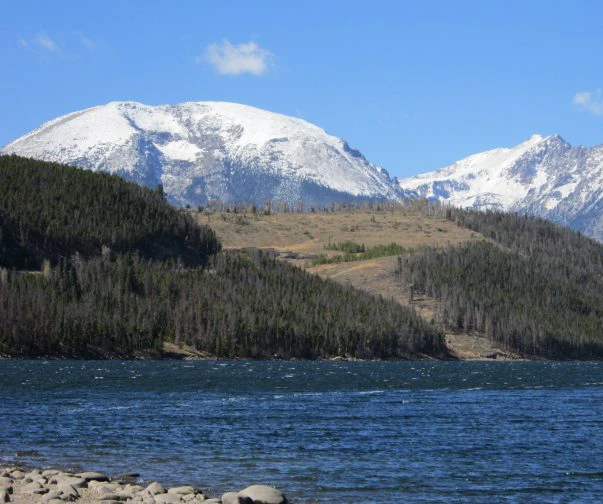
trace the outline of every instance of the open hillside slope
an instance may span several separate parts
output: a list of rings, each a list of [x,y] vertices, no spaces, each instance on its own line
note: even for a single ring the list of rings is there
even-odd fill
[[[108,104],[72,113],[47,122],[37,129],[5,146],[2,151],[43,160],[64,163],[96,171],[106,171],[150,187],[162,184],[171,202],[178,205],[204,205],[209,201],[263,203],[268,200],[287,202],[291,207],[301,200],[307,206],[322,206],[334,201],[357,199],[399,199],[404,193],[386,171],[372,164],[344,141],[328,134],[323,129],[303,120],[239,104],[218,102],[194,102],[175,105],[150,106],[135,102],[113,102]]]
[[[599,240],[603,240],[603,145],[591,148],[573,147],[557,135],[546,136],[534,135],[525,142],[512,148],[500,148],[472,155],[438,171],[423,174],[399,181],[402,188],[438,202],[466,208],[514,211],[546,218],[584,233]]]

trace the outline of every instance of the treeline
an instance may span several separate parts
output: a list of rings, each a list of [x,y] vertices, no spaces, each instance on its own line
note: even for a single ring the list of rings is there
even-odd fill
[[[417,292],[436,298],[439,302],[438,320],[455,329],[482,331],[493,341],[513,350],[532,355],[556,358],[603,358],[603,245],[572,231],[544,220],[523,215],[468,210],[446,209],[446,217],[458,224],[481,233],[488,240],[441,249],[426,248],[418,253],[399,257],[397,275],[402,283]]]
[[[158,259],[179,257],[186,264],[201,264],[220,248],[214,233],[210,228],[196,224],[191,216],[172,207],[166,202],[161,187],[151,190],[110,175],[11,155],[0,157],[0,266],[22,269],[39,269],[45,259],[55,264],[61,257],[69,257],[76,252],[85,258],[100,255],[103,250],[121,253],[137,250],[142,256]]]
[[[395,302],[384,300],[309,274],[258,251],[253,253],[222,253],[214,256],[208,269],[178,268],[174,262],[153,262],[137,256],[121,255],[84,260],[76,256],[36,274],[2,270],[0,277],[0,353],[27,356],[95,356],[99,350],[129,354],[151,348],[160,350],[164,341],[193,345],[198,349],[223,357],[278,358],[316,358],[338,356],[351,356],[359,358],[404,358],[422,353],[432,355],[445,354],[445,344],[441,333]]]

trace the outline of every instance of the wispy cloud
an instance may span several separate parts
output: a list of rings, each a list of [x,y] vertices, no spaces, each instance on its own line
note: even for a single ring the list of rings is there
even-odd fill
[[[34,39],[35,44],[41,49],[50,52],[59,52],[60,49],[56,42],[48,35],[44,32],[40,32]]]
[[[35,36],[27,38],[22,37],[18,37],[17,40],[18,45],[25,51],[37,56],[41,60],[47,60],[52,55],[57,55],[62,53],[61,47],[57,43],[55,40],[44,31],[40,31]]]
[[[225,40],[220,44],[212,44],[207,47],[202,55],[197,58],[197,63],[210,63],[219,74],[232,75],[237,75],[248,73],[255,75],[261,75],[266,71],[273,56],[271,52],[261,47],[254,42],[249,42],[236,45],[232,44],[229,40]]]
[[[580,92],[576,93],[573,98],[573,103],[583,109],[595,115],[599,116],[603,116],[603,92],[599,89],[595,90],[597,91],[592,92],[588,91]]]

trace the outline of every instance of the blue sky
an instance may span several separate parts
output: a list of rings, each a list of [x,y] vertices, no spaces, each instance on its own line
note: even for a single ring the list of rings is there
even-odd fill
[[[238,102],[304,118],[343,138],[393,175],[403,177],[442,167],[469,154],[494,147],[515,145],[535,133],[558,133],[572,144],[595,145],[603,143],[603,2],[597,1],[351,1],[194,1],[190,2],[80,1],[44,1],[4,0],[0,7],[0,146],[59,115],[115,100],[132,100],[153,104],[214,100]]]

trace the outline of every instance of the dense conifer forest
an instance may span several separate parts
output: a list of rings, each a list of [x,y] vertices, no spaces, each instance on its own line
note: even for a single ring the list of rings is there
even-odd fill
[[[491,340],[525,354],[555,358],[603,358],[603,245],[570,230],[541,219],[514,214],[447,209],[445,217],[484,235],[487,240],[443,249],[428,248],[399,258],[397,275],[404,285],[412,285],[415,293],[423,293],[439,300],[438,320],[453,329],[484,332]]]
[[[219,252],[220,246],[211,229],[196,225],[186,214],[169,207],[160,191],[145,189],[111,176],[10,156],[0,158],[0,354],[14,356],[96,357],[110,355],[129,355],[153,349],[160,353],[164,341],[187,344],[217,356],[264,358],[312,358],[342,356],[365,358],[404,358],[420,354],[445,355],[444,335],[398,304],[313,276],[259,251]]]
[[[24,269],[39,269],[45,259],[52,263],[76,253],[85,258],[101,254],[103,250],[120,253],[137,250],[142,256],[156,259],[177,258],[188,264],[200,264],[220,249],[213,231],[209,227],[197,225],[190,216],[166,204],[161,188],[152,190],[110,175],[10,155],[0,157],[0,266]]]

